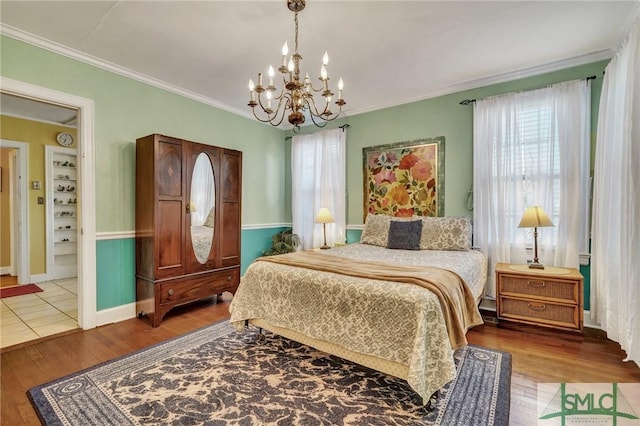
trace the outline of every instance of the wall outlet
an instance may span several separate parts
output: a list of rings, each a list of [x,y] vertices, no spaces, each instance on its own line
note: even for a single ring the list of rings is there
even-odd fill
[[[35,190],[40,190],[41,188],[41,182],[39,181],[32,181],[32,188]]]
[[[44,197],[37,197],[37,204],[41,204],[40,205],[44,204]]]

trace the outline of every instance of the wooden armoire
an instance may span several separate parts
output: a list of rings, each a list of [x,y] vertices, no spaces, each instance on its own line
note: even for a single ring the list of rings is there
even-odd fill
[[[149,317],[153,327],[157,327],[167,312],[176,306],[221,294],[226,291],[234,293],[239,284],[241,251],[241,212],[242,152],[203,144],[157,134],[153,134],[136,140],[136,311],[139,318]]]

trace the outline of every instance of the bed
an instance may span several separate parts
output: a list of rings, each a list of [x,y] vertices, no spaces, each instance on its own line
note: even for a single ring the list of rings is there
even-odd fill
[[[434,393],[455,377],[453,350],[467,343],[464,334],[468,328],[483,323],[476,306],[483,295],[487,272],[487,262],[484,255],[469,248],[470,225],[467,218],[416,218],[404,220],[368,215],[360,243],[324,250],[261,258],[252,263],[246,271],[230,306],[232,324],[241,330],[247,322],[283,336],[407,381],[426,404]],[[429,287],[431,281],[443,281],[451,290],[453,302],[445,308],[440,288]],[[363,274],[369,268],[372,275]]]

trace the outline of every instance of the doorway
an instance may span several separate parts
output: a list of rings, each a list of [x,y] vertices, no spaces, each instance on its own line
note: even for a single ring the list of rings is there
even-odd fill
[[[4,94],[30,99],[41,103],[57,105],[78,110],[78,116],[78,165],[78,199],[82,200],[83,208],[78,212],[77,221],[78,226],[77,257],[77,291],[78,323],[81,328],[88,329],[96,327],[96,248],[95,215],[95,172],[94,109],[93,101],[88,99],[7,78],[0,77],[0,91]]]

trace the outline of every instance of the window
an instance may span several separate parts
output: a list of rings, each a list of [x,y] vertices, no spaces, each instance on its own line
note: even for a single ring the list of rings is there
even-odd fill
[[[323,245],[324,227],[314,222],[321,207],[328,208],[334,219],[334,223],[327,224],[327,242],[331,247],[337,242],[344,243],[346,235],[346,220],[345,205],[346,183],[346,154],[345,131],[338,129],[322,131],[307,135],[295,136],[292,141],[292,208],[293,232],[299,235],[302,243],[302,247],[306,249]]]
[[[474,243],[489,257],[490,267],[488,294],[494,294],[493,268],[497,262],[525,263],[528,257],[525,249],[533,244],[532,229],[518,229],[519,221],[527,206],[541,205],[554,223],[554,227],[539,231],[538,242],[541,261],[549,265],[578,267],[580,254],[588,251],[589,178],[590,138],[590,85],[584,80],[576,80],[541,89],[492,97],[477,101],[474,110]]]

